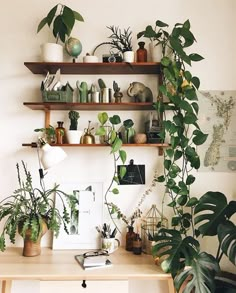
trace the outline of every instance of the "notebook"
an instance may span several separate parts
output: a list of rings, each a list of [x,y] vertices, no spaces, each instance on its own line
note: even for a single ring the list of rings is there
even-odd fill
[[[84,270],[103,268],[108,267],[112,265],[111,261],[106,257],[108,256],[104,256],[88,257],[84,258],[84,256],[82,255],[75,255],[75,258],[76,260],[81,266]]]

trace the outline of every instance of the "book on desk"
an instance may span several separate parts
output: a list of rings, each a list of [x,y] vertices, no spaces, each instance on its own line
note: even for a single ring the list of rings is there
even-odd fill
[[[75,255],[75,257],[76,261],[80,264],[83,269],[86,270],[96,269],[108,267],[112,265],[112,262],[105,256],[88,257],[84,257],[84,255]]]

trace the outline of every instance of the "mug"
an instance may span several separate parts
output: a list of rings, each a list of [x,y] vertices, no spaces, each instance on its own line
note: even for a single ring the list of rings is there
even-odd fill
[[[120,241],[118,239],[114,238],[104,238],[100,239],[102,240],[102,249],[107,250],[109,254],[112,253],[116,250],[117,250],[120,245]]]

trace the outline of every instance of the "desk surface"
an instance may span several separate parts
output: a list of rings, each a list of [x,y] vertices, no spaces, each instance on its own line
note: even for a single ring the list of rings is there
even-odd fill
[[[74,257],[77,254],[83,253],[85,251],[73,250],[52,250],[48,248],[43,248],[40,256],[32,257],[22,257],[22,248],[10,248],[3,252],[0,253],[0,280],[46,280],[48,281],[65,280],[128,280],[133,279],[158,280],[171,280],[171,275],[163,273],[160,267],[155,265],[152,256],[144,254],[140,255],[135,255],[131,252],[129,252],[122,248],[120,248],[108,257],[114,265],[110,267],[90,270],[83,270]]]

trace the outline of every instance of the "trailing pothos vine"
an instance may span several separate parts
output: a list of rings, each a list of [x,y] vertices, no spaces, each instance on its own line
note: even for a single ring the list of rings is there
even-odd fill
[[[203,133],[198,123],[198,117],[199,109],[197,92],[200,85],[200,80],[197,76],[193,76],[189,69],[193,62],[204,59],[198,54],[190,52],[190,48],[196,40],[190,28],[190,20],[175,24],[170,34],[166,29],[168,25],[158,20],[153,30],[150,25],[140,34],[145,37],[155,37],[157,42],[162,44],[163,57],[161,61],[161,70],[163,81],[159,88],[161,97],[155,105],[159,115],[163,117],[161,136],[164,142],[168,138],[170,144],[164,153],[164,170],[163,175],[159,176],[157,181],[166,185],[165,197],[168,197],[168,206],[172,208],[173,214],[171,221],[171,227],[162,229],[155,237],[156,243],[153,250],[153,254],[159,257],[165,257],[161,265],[165,272],[170,272],[174,280],[175,288],[179,291],[184,282],[188,282],[183,292],[207,293],[215,290],[214,276],[220,271],[219,263],[224,253],[235,266],[236,264],[236,226],[230,219],[232,215],[236,213],[236,201],[227,202],[226,196],[222,192],[209,191],[201,196],[192,196],[191,188],[196,179],[194,175],[196,170],[200,169],[200,159],[196,149],[207,140],[207,134]],[[203,251],[200,244],[199,236],[218,236],[218,249],[215,256]],[[169,103],[162,102],[166,96]]]

